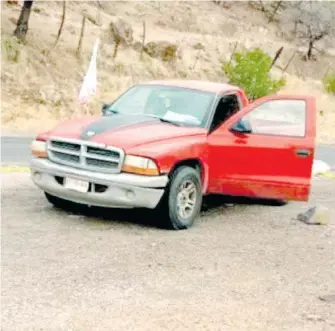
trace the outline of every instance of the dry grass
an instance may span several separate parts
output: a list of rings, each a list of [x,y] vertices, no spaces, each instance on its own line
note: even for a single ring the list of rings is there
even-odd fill
[[[99,112],[101,103],[114,98],[132,84],[145,80],[176,77],[220,81],[225,79],[221,70],[221,60],[229,58],[235,42],[247,47],[260,46],[272,55],[279,47],[284,46],[284,51],[278,66],[284,66],[294,50],[294,46],[282,40],[275,25],[266,25],[262,14],[255,11],[251,15],[246,3],[234,2],[230,10],[219,8],[211,2],[122,2],[102,2],[102,8],[98,7],[97,2],[69,2],[63,34],[56,48],[52,50],[60,22],[62,9],[62,2],[36,1],[30,22],[27,45],[19,45],[11,35],[15,25],[11,22],[19,16],[20,7],[7,7],[2,1],[2,69],[1,73],[2,91],[2,128],[8,130],[35,132],[51,128],[57,121],[74,116],[79,116],[85,112],[95,113]],[[320,80],[332,59],[330,55],[318,56],[318,61],[305,63],[297,55],[288,71],[288,84],[283,92],[296,93],[308,93],[316,96],[319,110],[323,110],[324,116],[318,118],[318,140],[324,142],[335,141],[335,97],[325,94]],[[117,17],[121,17],[133,25],[135,40],[140,41],[142,32],[142,21],[146,20],[147,32],[147,41],[164,40],[178,43],[182,52],[182,59],[172,66],[146,56],[140,61],[139,53],[132,49],[121,48],[116,59],[112,59],[113,47],[104,36],[105,29],[109,22]],[[97,36],[102,36],[102,45],[98,59],[98,77],[99,85],[98,94],[86,109],[80,107],[77,101],[78,93],[88,62],[94,41]],[[83,9],[103,24],[101,28],[87,23],[83,47],[83,54],[80,61],[74,56],[80,33],[81,15]],[[200,43],[204,49],[199,49]]]

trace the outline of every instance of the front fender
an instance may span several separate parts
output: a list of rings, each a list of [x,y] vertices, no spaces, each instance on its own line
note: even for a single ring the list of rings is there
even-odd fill
[[[126,151],[127,154],[136,155],[150,158],[156,161],[162,174],[169,174],[173,168],[174,169],[177,164],[187,161],[197,161],[201,164],[202,172],[202,177],[203,191],[206,192],[208,180],[208,155],[207,140],[205,135],[200,136],[196,135],[197,136],[192,136],[175,139],[164,140],[157,142],[134,147]]]

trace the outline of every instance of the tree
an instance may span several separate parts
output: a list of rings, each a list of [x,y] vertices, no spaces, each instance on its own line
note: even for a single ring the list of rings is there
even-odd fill
[[[21,11],[14,34],[19,40],[24,41],[28,30],[28,24],[30,16],[31,10],[32,4],[33,6],[33,1],[24,1]]]
[[[332,37],[335,33],[335,3],[328,1],[309,1],[303,1],[293,2],[288,10],[284,14],[286,20],[294,23],[293,33],[297,39],[302,40],[303,43],[306,43],[307,48],[306,57],[309,61],[312,57],[315,46],[315,43],[327,37]]]
[[[335,95],[335,72],[333,73],[331,73],[324,76],[323,82],[325,89],[327,92]]]
[[[240,52],[235,52],[229,62],[223,62],[222,68],[230,83],[242,87],[246,92],[250,100],[253,100],[276,92],[285,85],[285,80],[281,79],[277,80],[272,78],[270,72],[273,61],[270,56],[259,48],[257,48],[250,50],[244,50]]]

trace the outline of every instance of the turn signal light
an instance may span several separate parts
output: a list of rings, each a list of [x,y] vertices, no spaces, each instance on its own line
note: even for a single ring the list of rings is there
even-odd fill
[[[40,158],[47,158],[47,154],[46,143],[45,141],[34,140],[31,145],[31,152],[33,156]]]
[[[159,171],[158,167],[154,161],[150,159],[142,157],[130,155],[126,155],[122,169],[123,172],[131,173],[141,175],[153,176],[157,176],[159,175]]]

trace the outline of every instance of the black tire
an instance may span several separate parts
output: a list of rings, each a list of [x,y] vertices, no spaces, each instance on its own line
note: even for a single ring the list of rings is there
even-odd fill
[[[181,166],[175,170],[171,176],[168,188],[158,208],[163,217],[164,227],[171,229],[178,230],[187,229],[191,227],[200,213],[202,202],[202,186],[199,171],[189,166]],[[190,200],[195,200],[193,210],[191,207],[187,216],[183,218],[180,214],[181,206],[179,209],[178,199],[180,200],[179,194],[183,194],[179,192],[183,186],[189,184],[194,191],[194,193],[189,195]]]
[[[47,201],[52,204],[55,208],[71,212],[80,212],[84,210],[87,206],[75,203],[58,197],[52,195],[44,191]]]

